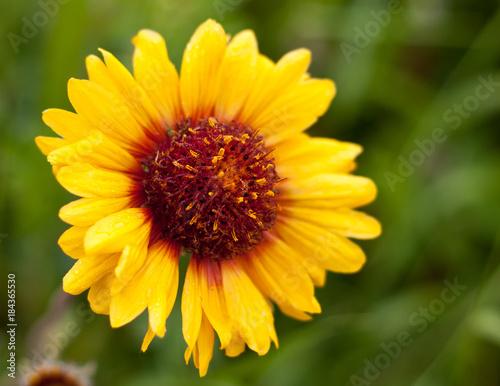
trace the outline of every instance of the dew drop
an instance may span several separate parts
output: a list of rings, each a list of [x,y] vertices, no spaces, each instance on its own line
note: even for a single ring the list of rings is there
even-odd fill
[[[122,222],[117,222],[119,223],[115,223],[113,226],[113,229],[117,230],[118,229],[124,226],[124,223]]]

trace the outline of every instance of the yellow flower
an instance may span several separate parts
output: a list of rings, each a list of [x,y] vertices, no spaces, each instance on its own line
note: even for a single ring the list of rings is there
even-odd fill
[[[304,132],[326,111],[336,91],[333,81],[311,78],[307,72],[311,53],[305,49],[293,50],[275,63],[259,53],[253,31],[246,30],[229,39],[222,27],[211,19],[197,28],[184,53],[180,76],[168,57],[164,40],[155,31],[143,30],[134,38],[133,77],[113,55],[101,49],[104,62],[92,55],[86,59],[89,80],[69,80],[68,95],[76,113],[51,108],[43,113],[43,119],[61,138],[37,137],[37,143],[52,165],[58,182],[70,192],[82,198],[61,208],[60,217],[72,226],[58,241],[63,251],[77,261],[63,281],[65,291],[76,295],[90,288],[88,298],[94,312],[110,315],[111,327],[122,327],[148,308],[150,325],[141,349],[146,350],[154,336],[164,337],[166,320],[177,294],[181,248],[191,253],[182,294],[183,333],[187,344],[186,363],[192,354],[201,376],[205,375],[213,353],[214,329],[227,356],[237,356],[247,347],[261,355],[268,353],[272,341],[278,347],[270,299],[286,314],[302,321],[321,311],[313,289],[324,284],[326,272],[354,273],[366,262],[363,251],[348,238],[368,239],[380,235],[380,225],[374,218],[353,209],[371,202],[376,197],[376,187],[370,179],[351,175],[360,146],[330,139],[309,137]]]

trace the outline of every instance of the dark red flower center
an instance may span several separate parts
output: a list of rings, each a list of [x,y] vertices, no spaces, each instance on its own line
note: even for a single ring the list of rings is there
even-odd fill
[[[67,370],[63,367],[54,364],[54,366],[38,368],[35,373],[31,374],[26,381],[26,384],[30,386],[83,386],[87,384],[87,382],[79,379],[79,375],[75,372]]]
[[[220,123],[213,117],[194,124],[189,119],[177,124],[172,130],[172,136],[158,147],[156,152],[142,162],[145,173],[143,184],[147,199],[146,204],[153,212],[155,224],[165,238],[178,241],[189,251],[216,260],[233,258],[251,249],[261,241],[263,232],[270,229],[274,223],[278,207],[275,198],[278,193],[277,185],[280,180],[275,170],[272,150],[265,147],[262,137],[250,127],[234,122],[230,124]]]

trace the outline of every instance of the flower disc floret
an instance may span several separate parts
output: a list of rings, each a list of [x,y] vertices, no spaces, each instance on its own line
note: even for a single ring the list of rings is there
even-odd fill
[[[265,147],[263,139],[253,128],[235,122],[221,123],[214,118],[200,120],[196,125],[189,119],[180,122],[172,130],[172,136],[158,147],[157,151],[144,160],[142,165],[146,173],[143,182],[145,192],[147,196],[146,205],[152,209],[156,224],[164,238],[179,241],[188,251],[217,260],[233,258],[250,250],[261,241],[263,232],[273,227],[278,207],[275,198],[278,193],[277,185],[280,179],[275,170],[272,150]]]

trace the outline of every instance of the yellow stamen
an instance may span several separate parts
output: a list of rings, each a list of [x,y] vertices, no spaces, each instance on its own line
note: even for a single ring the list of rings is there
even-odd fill
[[[276,147],[275,147],[271,149],[267,152],[267,153],[265,157],[265,158],[269,158],[267,159],[271,158],[270,155],[274,155],[273,154],[276,149]]]
[[[259,133],[260,129],[255,129],[253,133],[252,134],[251,138],[254,138]]]
[[[249,210],[246,214],[250,217],[254,219],[256,219],[257,218],[255,214],[252,210]]]
[[[209,117],[211,118],[208,118],[208,122],[211,127],[216,127],[218,123],[217,119],[213,117]]]
[[[192,225],[196,222],[199,217],[199,214],[198,213],[191,219],[189,224]]]

